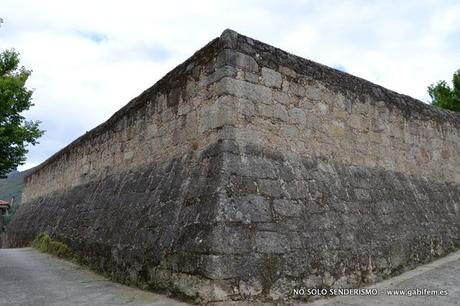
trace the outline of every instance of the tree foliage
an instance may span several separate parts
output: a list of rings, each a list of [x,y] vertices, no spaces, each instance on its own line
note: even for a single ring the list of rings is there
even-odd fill
[[[27,110],[33,105],[32,100],[32,91],[25,87],[25,83],[32,72],[19,65],[19,55],[14,49],[3,51],[0,55],[0,177],[4,177],[9,172],[25,162],[27,150],[26,146],[29,144],[35,145],[38,138],[45,132],[39,129],[39,121],[26,121],[21,113]]]
[[[460,69],[453,74],[453,87],[449,86],[446,81],[438,81],[435,85],[433,84],[428,87],[428,92],[431,98],[431,104],[442,108],[458,112],[460,112]]]

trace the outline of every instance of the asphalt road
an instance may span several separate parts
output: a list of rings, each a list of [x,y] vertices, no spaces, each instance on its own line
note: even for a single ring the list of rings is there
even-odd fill
[[[40,306],[45,305],[59,306],[68,305],[127,305],[131,306],[150,305],[162,306],[177,305],[188,305],[164,296],[147,292],[112,282],[103,277],[69,262],[39,252],[31,248],[24,248],[20,249],[0,249],[0,305]]]

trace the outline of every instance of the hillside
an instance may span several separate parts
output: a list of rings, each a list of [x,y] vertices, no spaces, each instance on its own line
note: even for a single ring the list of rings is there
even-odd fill
[[[8,216],[6,216],[6,223],[8,223],[11,219],[21,202],[21,196],[23,188],[23,180],[25,176],[31,169],[22,172],[16,171],[11,172],[6,179],[0,179],[0,200],[4,200],[10,202],[14,198],[12,207],[9,212]]]

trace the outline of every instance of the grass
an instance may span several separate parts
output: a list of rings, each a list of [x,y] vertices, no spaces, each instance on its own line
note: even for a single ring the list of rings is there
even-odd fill
[[[53,240],[47,233],[43,233],[36,236],[36,237],[32,242],[32,246],[42,252],[46,252],[61,258],[72,259],[74,258],[74,255],[67,245],[61,242]]]

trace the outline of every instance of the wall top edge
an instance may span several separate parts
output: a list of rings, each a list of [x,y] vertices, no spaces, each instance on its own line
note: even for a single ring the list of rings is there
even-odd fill
[[[308,77],[314,80],[323,82],[332,89],[343,94],[352,93],[358,94],[364,99],[366,95],[378,101],[383,101],[390,110],[394,107],[398,108],[406,119],[428,120],[432,120],[444,125],[448,123],[457,128],[460,128],[460,114],[433,106],[411,97],[407,95],[401,94],[361,78],[292,54],[285,51],[262,42],[240,34],[232,30],[227,29],[222,34],[220,38],[224,48],[237,51],[253,57],[259,65],[277,70],[281,67],[288,68],[299,75]]]
[[[315,80],[323,82],[334,90],[345,94],[356,93],[363,97],[367,95],[378,101],[382,101],[390,108],[397,107],[407,119],[433,120],[443,125],[447,123],[460,129],[460,115],[456,113],[431,106],[411,97],[390,90],[361,78],[352,75],[292,54],[267,44],[240,34],[227,28],[219,37],[214,39],[181,64],[168,73],[153,85],[116,112],[106,121],[87,132],[34,168],[30,170],[25,179],[30,177],[86,141],[113,129],[120,120],[146,105],[155,95],[184,85],[190,76],[189,65],[197,61],[208,61],[224,49],[231,49],[252,56],[262,66],[278,70],[282,67],[288,68],[300,75],[310,77]]]

